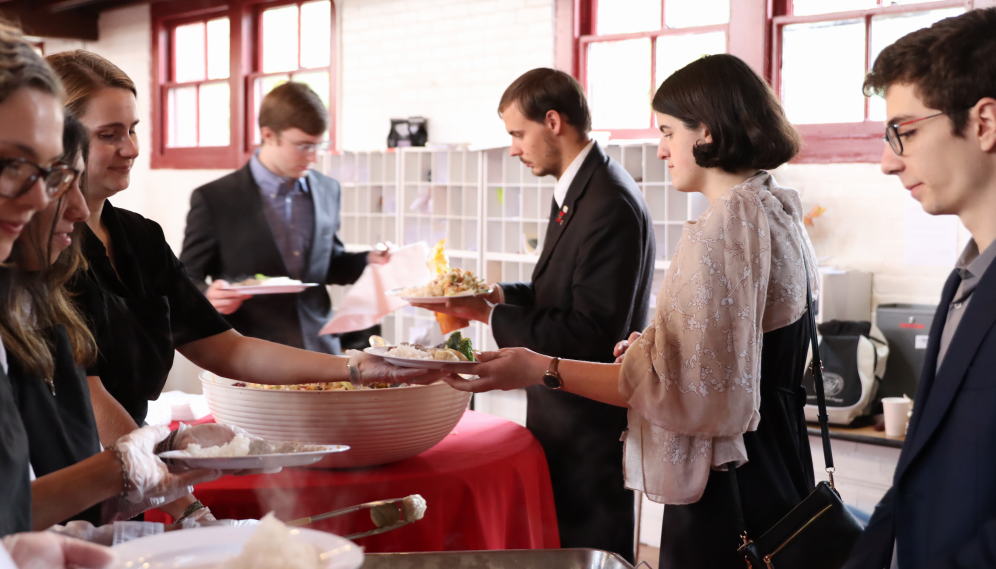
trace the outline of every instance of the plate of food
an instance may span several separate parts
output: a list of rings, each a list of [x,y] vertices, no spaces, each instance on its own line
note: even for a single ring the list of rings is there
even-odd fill
[[[410,303],[435,304],[445,303],[450,298],[474,296],[485,296],[491,293],[492,289],[487,286],[482,279],[470,271],[454,267],[441,274],[425,285],[392,290],[387,293],[396,296]]]
[[[320,286],[316,283],[304,283],[299,280],[286,277],[268,277],[262,274],[258,274],[253,277],[231,284],[222,289],[237,291],[243,294],[252,295],[297,293],[311,287]]]
[[[446,239],[442,239],[436,244],[427,261],[427,266],[431,274],[435,276],[428,284],[391,290],[386,293],[396,296],[410,303],[435,304],[445,303],[447,299],[455,297],[476,296],[483,296],[491,293],[491,290],[483,280],[471,271],[458,268],[451,268],[444,248]]]
[[[162,533],[126,542],[113,548],[118,560],[116,568],[125,569],[167,567],[189,569],[357,569],[363,565],[364,556],[361,548],[349,540],[326,532],[302,528],[290,528],[275,518],[272,513],[264,517],[258,525],[237,527],[202,527]]]
[[[240,433],[230,442],[220,446],[206,447],[196,444],[189,444],[186,449],[163,452],[157,455],[167,463],[192,468],[210,468],[224,470],[267,469],[281,467],[305,466],[316,463],[330,454],[342,452],[350,449],[345,445],[313,445],[290,441],[282,442],[272,442],[261,439],[251,439]]]
[[[425,347],[417,344],[403,343],[397,346],[383,346],[367,348],[365,352],[382,358],[389,363],[402,367],[433,369],[440,369],[446,366],[459,373],[472,373],[478,363],[476,359],[470,339],[464,338],[460,332],[455,332],[442,344],[431,347]]]

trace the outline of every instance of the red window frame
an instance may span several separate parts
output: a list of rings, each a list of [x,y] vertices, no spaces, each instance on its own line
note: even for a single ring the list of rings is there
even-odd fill
[[[587,46],[597,42],[651,38],[651,92],[655,92],[658,85],[656,74],[656,37],[724,31],[726,35],[727,53],[735,54],[752,66],[758,73],[767,76],[767,57],[770,40],[766,27],[766,2],[735,0],[730,1],[730,18],[727,24],[685,28],[663,28],[664,11],[663,4],[668,0],[662,0],[662,30],[597,36],[597,9],[599,0],[556,0],[557,33],[555,57],[558,68],[572,73],[582,85],[587,85]],[[644,129],[609,129],[611,139],[631,139],[654,138],[659,136],[650,119],[652,113],[648,108],[648,127]],[[573,45],[567,49],[565,33],[573,33]]]
[[[254,33],[255,43],[253,51],[253,71],[246,75],[246,124],[245,151],[250,155],[256,147],[255,140],[256,121],[255,112],[256,105],[255,81],[260,78],[287,75],[292,76],[304,72],[327,71],[330,79],[329,90],[329,121],[328,138],[330,142],[330,148],[334,149],[336,122],[335,111],[336,102],[335,57],[335,3],[331,2],[331,19],[332,23],[330,53],[330,59],[328,67],[306,68],[301,66],[301,32],[300,10],[301,6],[315,0],[276,0],[256,5],[254,12]],[[297,5],[299,10],[298,21],[298,69],[291,71],[285,71],[265,73],[262,70],[262,61],[263,31],[261,22],[262,14],[265,10],[289,5]]]
[[[152,134],[151,167],[155,169],[232,169],[240,167],[249,159],[255,150],[252,99],[252,79],[261,67],[259,32],[259,17],[264,9],[283,5],[307,3],[306,0],[177,0],[169,3],[154,3],[152,7]],[[226,16],[230,19],[230,70],[231,122],[230,145],[222,147],[171,148],[167,146],[166,113],[166,98],[172,77],[170,39],[171,30],[178,25],[199,21],[206,21]],[[336,6],[333,0],[331,4],[329,115],[330,119],[329,138],[330,147],[336,149],[337,54],[335,48],[337,41]]]
[[[801,163],[823,163],[880,162],[885,145],[883,140],[884,126],[882,121],[869,119],[869,100],[865,99],[865,120],[861,122],[843,123],[808,124],[795,125],[806,143],[794,162]],[[973,8],[971,0],[948,0],[911,4],[884,5],[883,0],[878,0],[879,7],[869,9],[803,16],[791,15],[791,1],[787,2],[786,15],[773,15],[772,20],[773,39],[771,57],[772,63],[772,83],[777,94],[781,94],[781,49],[783,29],[786,25],[854,19],[863,19],[865,24],[865,72],[873,65],[871,50],[871,21],[874,16],[931,11],[939,9],[963,7],[968,11]]]
[[[596,43],[649,38],[651,51],[650,92],[655,92],[658,85],[657,76],[657,50],[656,45],[658,37],[676,35],[686,35],[706,33],[721,31],[726,35],[726,43],[729,47],[729,33],[730,23],[724,24],[685,28],[673,28],[669,29],[665,27],[665,14],[664,3],[668,0],[662,0],[661,21],[661,29],[656,31],[601,35],[597,35],[597,17],[599,0],[591,0],[590,19],[590,33],[579,37],[578,42],[579,69],[577,77],[582,86],[587,87],[587,65],[588,47]],[[653,127],[653,112],[647,108],[648,127],[644,129],[611,129],[612,138],[650,138],[659,134]]]
[[[731,0],[731,12],[727,40],[727,52],[742,58],[773,85],[776,93],[780,93],[781,49],[781,35],[785,24],[865,18],[866,34],[870,33],[870,18],[884,14],[907,13],[963,6],[970,11],[979,0],[945,0],[915,4],[883,6],[884,0],[878,0],[879,7],[863,10],[804,16],[793,16],[792,0],[777,0],[757,1]],[[837,123],[796,125],[806,143],[794,163],[832,163],[879,162],[884,148],[882,121],[866,120],[858,123]],[[572,73],[584,86],[586,77],[585,60],[586,47],[596,38],[594,22],[598,0],[556,0],[557,33],[555,57],[558,68]],[[617,139],[658,137],[654,129],[625,130],[613,129],[610,136]],[[610,39],[626,39],[665,34],[658,32],[603,37]],[[687,30],[667,30],[666,33],[681,33],[706,28],[691,28]],[[870,60],[870,42],[866,41],[866,55]]]

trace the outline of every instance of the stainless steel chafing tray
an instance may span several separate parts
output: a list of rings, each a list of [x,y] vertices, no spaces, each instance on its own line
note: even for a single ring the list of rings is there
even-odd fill
[[[544,550],[515,550],[407,553],[366,554],[363,569],[619,569],[634,569],[631,565],[615,553],[591,549],[548,549]]]

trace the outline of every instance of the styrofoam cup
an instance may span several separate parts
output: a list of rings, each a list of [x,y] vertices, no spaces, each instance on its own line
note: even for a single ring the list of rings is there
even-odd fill
[[[908,413],[912,404],[912,400],[904,397],[888,397],[882,399],[885,428],[886,435],[894,437],[905,436],[908,422]]]

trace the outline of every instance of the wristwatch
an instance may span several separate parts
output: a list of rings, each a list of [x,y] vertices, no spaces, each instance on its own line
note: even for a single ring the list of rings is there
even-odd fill
[[[549,369],[546,372],[543,377],[543,382],[548,388],[560,390],[563,386],[563,380],[558,370],[559,358],[552,358]]]

